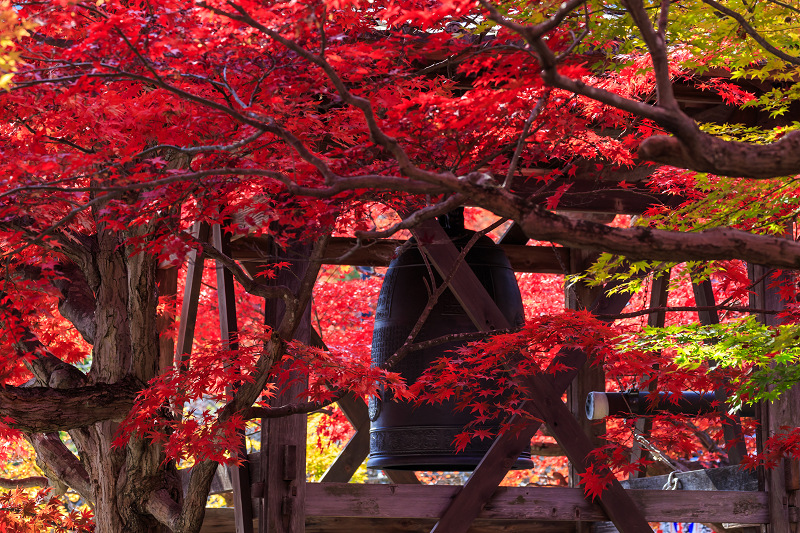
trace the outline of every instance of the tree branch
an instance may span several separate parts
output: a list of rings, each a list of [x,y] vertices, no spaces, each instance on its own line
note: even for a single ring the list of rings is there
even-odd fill
[[[666,47],[661,36],[655,31],[639,0],[631,0],[627,3],[631,14],[639,28],[650,52],[656,73],[660,105],[654,106],[644,102],[633,100],[558,73],[556,57],[533,26],[525,26],[507,18],[484,0],[482,4],[489,10],[489,18],[522,36],[536,52],[542,68],[542,78],[548,85],[590,98],[602,103],[656,122],[677,137],[659,136],[648,137],[639,145],[638,154],[642,159],[697,171],[713,173],[718,175],[756,179],[766,179],[791,175],[800,172],[800,132],[789,133],[778,141],[767,145],[758,145],[734,141],[727,141],[701,132],[695,121],[679,110],[674,98],[666,60]],[[716,0],[703,0],[712,5]]]
[[[516,148],[512,157],[503,185],[504,188],[509,189],[518,164],[519,160],[524,148],[532,123],[540,114],[549,98],[550,91],[546,90],[544,94],[539,98],[534,108],[529,115],[524,124],[518,139]]]
[[[391,236],[404,229],[408,229],[412,228],[421,222],[444,214],[464,204],[465,198],[459,193],[452,195],[442,202],[415,211],[403,219],[398,223],[384,230],[362,231],[356,231],[355,234],[359,241],[386,238]]]
[[[166,489],[159,489],[150,494],[145,503],[145,509],[161,523],[167,526],[173,531],[178,531],[182,511],[181,507],[170,495]]]
[[[31,433],[43,433],[66,430],[87,426],[99,421],[108,420],[120,421],[127,415],[133,406],[139,388],[128,382],[110,384],[102,383],[93,385],[66,389],[56,389],[45,387],[18,387],[8,386],[0,387],[0,413],[12,420],[5,422],[9,427]]]
[[[669,262],[702,261],[739,259],[757,264],[764,264],[779,268],[800,269],[800,244],[788,238],[754,234],[739,230],[722,227],[696,232],[671,231],[642,227],[617,228],[581,219],[572,220],[564,216],[548,211],[535,203],[517,198],[498,187],[489,187],[458,179],[457,190],[470,198],[474,203],[502,217],[516,221],[528,237],[532,239],[559,243],[566,246],[621,255],[633,260],[655,260]]]
[[[46,487],[49,481],[47,477],[38,476],[15,479],[7,478],[0,478],[0,488],[10,490],[21,488],[27,488]]]
[[[159,179],[122,185],[75,187],[68,187],[49,185],[34,185],[18,187],[12,192],[17,193],[26,191],[75,193],[82,192],[101,192],[122,194],[128,192],[149,190],[179,182],[198,181],[206,177],[213,177],[225,175],[240,176],[262,176],[271,178],[284,184],[289,192],[293,194],[313,197],[328,198],[344,192],[359,189],[368,189],[390,191],[394,192],[399,191],[415,194],[439,194],[447,192],[446,188],[429,183],[396,176],[374,175],[344,176],[332,175],[330,187],[311,187],[301,186],[282,172],[263,169],[249,168],[221,167],[179,174],[173,173],[167,177]]]
[[[21,355],[26,366],[36,378],[36,382],[40,385],[48,385],[55,388],[60,388],[68,383],[77,385],[85,383],[85,375],[75,367],[61,360],[49,351],[23,322],[19,312],[9,305],[0,306],[5,317],[0,314],[0,325],[12,335],[17,331],[19,335],[12,339],[12,344],[15,350]],[[8,297],[7,293],[0,289],[0,303]]]
[[[87,280],[80,268],[73,263],[62,263],[58,265],[57,270],[62,277],[57,277],[52,280],[53,285],[60,291],[62,296],[59,300],[58,308],[61,315],[72,323],[87,343],[93,344],[96,330],[95,313],[95,300],[94,295],[88,284]]]
[[[678,103],[674,96],[669,70],[669,61],[667,53],[666,36],[660,31],[655,30],[641,0],[624,0],[627,7],[645,42],[652,60],[656,81],[656,88],[658,96],[657,105],[664,108],[681,114]],[[659,30],[665,29],[669,2],[664,0],[661,6],[659,24]]]
[[[570,0],[561,4],[556,12],[553,16],[538,24],[534,25],[526,25],[518,23],[505,17],[490,3],[486,0],[480,0],[481,5],[490,12],[490,18],[500,24],[500,19],[504,20],[501,24],[524,37],[526,41],[531,42],[541,39],[545,34],[559,26],[570,13],[586,2],[586,0]]]
[[[216,151],[223,151],[232,152],[256,140],[266,133],[262,130],[257,130],[255,133],[241,140],[225,145],[213,145],[184,147],[173,145],[158,145],[147,149],[131,157],[135,159],[141,158],[151,153],[157,152],[161,150],[173,150],[184,154],[193,155],[205,152]]]
[[[341,389],[334,393],[332,397],[322,401],[310,401],[293,403],[275,407],[265,407],[261,406],[255,407],[251,407],[245,410],[243,415],[245,419],[270,418],[279,418],[296,414],[305,414],[312,413],[339,401],[349,391]]]
[[[39,467],[49,478],[65,484],[73,489],[88,501],[93,501],[93,490],[91,481],[86,470],[79,460],[64,444],[56,433],[48,433],[46,434],[35,434],[27,436],[36,453],[36,460]]]
[[[250,277],[235,260],[224,254],[209,243],[200,242],[190,234],[185,232],[180,235],[183,240],[192,242],[194,246],[202,247],[202,253],[209,258],[216,260],[223,264],[248,293],[265,298],[279,298],[286,300],[293,296],[286,286],[269,286],[259,282],[255,279]]]
[[[92,345],[94,339],[95,329],[94,313],[95,309],[95,298],[81,269],[75,264],[71,262],[60,262],[55,267],[55,273],[45,276],[39,266],[25,264],[19,269],[23,278],[28,280],[47,281],[60,292],[58,309],[61,315],[72,323],[87,342]]]
[[[615,228],[583,220],[573,220],[545,211],[536,205],[521,215],[520,225],[529,237],[534,239],[557,242],[565,246],[574,247],[622,255],[632,260],[658,260],[670,262],[719,260],[735,258],[754,263],[792,269],[800,269],[800,244],[790,239],[748,233],[743,231],[722,227],[696,232],[677,232],[640,227],[632,228]]]
[[[296,42],[265,26],[255,19],[240,5],[235,2],[228,0],[227,4],[233,8],[235,12],[224,11],[201,0],[198,5],[215,13],[247,25],[259,31],[322,70],[331,82],[344,103],[360,110],[368,129],[371,141],[385,149],[396,161],[402,174],[411,178],[439,185],[442,174],[425,170],[415,165],[397,140],[383,131],[368,99],[354,95],[324,56],[315,54],[304,48]],[[318,168],[325,178],[326,184],[331,184],[335,177],[325,164],[319,165],[298,150],[300,156]],[[304,146],[300,140],[293,136],[285,138],[286,142],[297,150]],[[586,0],[569,0],[574,3],[581,3]]]
[[[93,237],[79,233],[74,233],[65,229],[50,236],[52,240],[58,243],[58,250],[84,269],[90,263],[93,244]],[[0,229],[9,229],[20,232],[28,238],[36,240],[40,233],[31,227],[36,225],[36,221],[29,215],[8,218],[0,221]],[[28,188],[23,186],[8,190],[0,194],[0,198],[11,196],[13,203],[15,194],[23,192]],[[32,191],[41,186],[31,186]],[[4,207],[1,203],[0,207]]]
[[[203,520],[209,491],[218,466],[217,461],[205,460],[193,466],[184,502],[179,517],[172,527],[174,533],[193,533],[199,530]],[[169,522],[173,521],[172,517],[168,514],[163,518]]]
[[[698,131],[692,144],[685,142],[684,137],[654,136],[643,140],[638,149],[638,157],[651,161],[702,172],[707,172],[719,175],[755,179],[767,179],[794,175],[800,172],[800,132],[796,131],[787,134],[777,141],[766,145],[727,141]]]
[[[522,25],[504,16],[493,6],[485,0],[481,0],[481,4],[488,10],[490,19],[522,36],[536,53],[541,69],[542,80],[548,85],[591,98],[600,102],[660,123],[668,123],[674,126],[678,125],[675,119],[674,114],[663,108],[642,102],[629,99],[608,91],[562,75],[557,70],[558,61],[556,57],[542,38],[542,33],[533,30],[538,26],[528,26]]]

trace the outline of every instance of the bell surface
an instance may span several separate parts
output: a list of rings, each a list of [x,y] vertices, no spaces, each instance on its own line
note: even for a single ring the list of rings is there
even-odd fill
[[[473,418],[472,413],[456,410],[454,401],[433,405],[393,401],[390,391],[386,391],[378,398],[371,398],[369,403],[370,421],[370,452],[367,467],[377,469],[448,471],[474,470],[492,443],[491,439],[473,439],[464,451],[455,453],[454,439]],[[443,282],[434,269],[434,285],[430,281],[430,273],[417,246],[412,245],[390,264],[378,300],[372,346],[372,365],[380,366],[402,346],[426,306],[430,289]],[[502,249],[487,237],[481,237],[466,255],[465,261],[500,308],[509,323],[518,326],[524,324],[524,308],[514,273]],[[478,332],[449,288],[440,297],[415,340],[420,342],[451,334]],[[413,383],[432,362],[464,344],[453,342],[410,353],[391,369],[403,376],[408,384]],[[460,230],[453,240],[459,250],[463,248],[475,232]],[[514,465],[513,469],[527,469],[533,466],[529,453],[525,451]],[[501,419],[482,426],[497,433]]]

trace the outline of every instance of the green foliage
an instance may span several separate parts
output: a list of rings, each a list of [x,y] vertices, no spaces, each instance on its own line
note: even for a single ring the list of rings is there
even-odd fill
[[[567,285],[583,282],[590,286],[597,286],[613,283],[615,284],[607,291],[611,294],[620,293],[634,293],[640,291],[644,286],[646,279],[645,274],[656,269],[669,268],[670,265],[655,261],[639,261],[633,262],[625,261],[625,258],[607,253],[602,253],[594,263],[584,272],[568,276]]]
[[[670,354],[679,367],[688,371],[696,371],[704,367],[714,368],[730,373],[731,383],[735,388],[733,404],[745,402],[750,403],[762,400],[773,400],[800,380],[800,326],[794,325],[781,326],[777,328],[763,326],[753,316],[721,324],[709,325],[696,324],[655,328],[648,327],[638,334],[622,340],[622,347],[650,352],[663,351]]]

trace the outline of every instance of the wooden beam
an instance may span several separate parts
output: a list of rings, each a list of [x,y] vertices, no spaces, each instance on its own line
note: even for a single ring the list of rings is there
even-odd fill
[[[498,241],[498,245],[512,245],[525,246],[530,239],[529,238],[518,223],[513,222],[507,229]]]
[[[392,531],[425,531],[458,492],[458,486],[324,483],[310,483],[307,487],[307,531],[343,532]],[[498,487],[470,531],[538,531],[539,522],[550,528],[543,531],[565,531],[556,527],[558,522],[573,527],[576,521],[592,522],[606,520],[606,515],[598,504],[585,500],[582,489],[559,487]],[[625,490],[629,497],[643,512],[648,521],[657,522],[739,523],[764,524],[768,521],[767,495],[763,492],[673,490]],[[231,511],[226,509],[207,509],[203,532],[229,532],[223,527],[231,521]],[[378,524],[387,525],[388,529],[367,529]],[[517,529],[520,522],[527,523],[528,529]],[[336,524],[346,524],[353,529],[345,530]]]
[[[355,433],[345,445],[334,461],[324,473],[319,481],[323,483],[334,482],[348,482],[369,453],[370,448],[369,427],[358,429]]]
[[[459,490],[458,486],[431,485],[412,486],[404,485],[391,485],[331,484],[308,484],[308,516],[320,517],[409,518],[437,518]],[[648,521],[673,521],[767,523],[768,509],[765,492],[714,491],[712,498],[708,491],[624,490],[637,507],[641,508]],[[598,504],[586,500],[582,489],[559,487],[498,487],[489,502],[479,513],[479,518],[496,520],[587,521],[607,520],[606,514]]]
[[[758,488],[758,481],[757,476],[752,470],[744,470],[736,466],[709,469],[674,473],[680,481],[680,489],[684,491],[732,491],[747,492],[760,499]],[[662,489],[667,480],[668,475],[660,475],[624,481],[620,484],[626,489],[636,489],[657,490]],[[212,484],[210,494],[216,494],[229,492],[233,490],[228,467],[220,466]],[[260,453],[252,453],[247,456],[251,479],[258,479],[260,470]],[[185,490],[188,485],[191,468],[178,470]]]
[[[397,255],[397,250],[406,242],[401,240],[378,240],[359,245],[355,238],[333,237],[326,248],[324,261],[328,264],[367,266],[387,266]],[[516,244],[501,244],[501,247],[508,257],[513,269],[518,272],[552,273],[564,274],[570,263],[568,248],[549,246],[527,246]],[[269,239],[262,237],[242,237],[232,242],[232,257],[240,261],[255,262],[269,261]]]
[[[238,467],[234,467],[230,470],[234,496],[235,520],[236,533],[252,533],[253,510],[251,496],[251,485],[249,467],[247,463],[247,447],[244,433],[242,432],[238,450],[232,450],[243,461]],[[217,261],[216,266],[218,302],[220,321],[220,335],[228,350],[238,350],[238,330],[236,312],[236,303],[234,289],[234,282],[232,274],[221,262]],[[220,224],[214,224],[212,232],[213,246],[225,255],[230,253],[227,236],[223,235]],[[235,388],[238,384],[230,384],[229,388]]]
[[[465,261],[458,263],[459,251],[450,238],[436,220],[431,219],[423,222],[411,230],[417,241],[418,246],[428,257],[435,268],[444,280],[452,275],[449,285],[451,291],[478,330],[486,332],[494,330],[504,330],[512,326],[500,310],[470,267]]]
[[[427,533],[435,523],[435,519],[400,519],[321,517],[309,517],[306,522],[306,528],[305,533],[371,533],[380,532],[403,533]],[[489,520],[477,519],[469,531],[475,533],[577,533],[576,525],[571,523],[557,522],[534,522],[527,520]]]
[[[234,521],[234,508],[206,508],[203,524],[200,529],[200,533],[231,533]],[[255,520],[251,527],[256,527]]]
[[[400,519],[329,517],[315,517],[311,516],[306,518],[305,533],[369,533],[380,532],[403,533],[423,533],[429,531],[436,519]],[[477,519],[469,533],[529,533],[533,530],[537,533],[577,533],[576,525],[564,522],[534,522],[527,520],[493,520]],[[232,508],[208,508],[200,533],[230,533],[233,517]]]

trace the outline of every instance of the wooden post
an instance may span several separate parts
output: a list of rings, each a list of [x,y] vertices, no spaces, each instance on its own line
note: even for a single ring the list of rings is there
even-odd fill
[[[765,489],[768,494],[770,521],[768,533],[796,533],[800,531],[798,511],[800,511],[800,469],[796,460],[783,458],[777,466],[763,473]],[[782,431],[781,426],[800,427],[800,384],[796,384],[789,390],[782,393],[774,402],[761,402],[758,409],[760,422],[759,435],[759,451],[763,450],[763,443],[770,437]],[[781,310],[785,305],[778,292],[778,287],[792,281],[790,273],[784,272],[771,275],[768,267],[757,265],[748,265],[748,272],[750,279],[756,282],[751,293],[750,306],[756,310]],[[772,326],[779,326],[779,318],[775,314],[756,313],[756,317],[761,323]]]
[[[242,461],[239,466],[231,467],[231,474],[234,496],[235,523],[236,533],[253,533],[253,515],[249,466],[247,459],[247,450],[245,436],[242,432],[239,449],[232,452],[237,454]],[[233,279],[232,273],[223,266],[218,260],[216,266],[218,303],[220,319],[221,340],[232,350],[238,350],[238,330]],[[214,247],[224,254],[229,255],[229,245],[227,235],[223,235],[220,225],[216,224],[213,228],[212,235]],[[235,390],[236,384],[232,384],[228,386]]]
[[[650,308],[661,308],[667,305],[670,271],[668,270],[653,279],[651,287]],[[652,418],[648,417],[635,420],[635,430],[645,438],[648,438],[652,430]],[[666,314],[664,310],[651,313],[648,317],[648,325],[652,327],[664,327]],[[640,442],[635,438],[632,443],[631,458],[631,462],[634,463],[642,458],[648,456],[648,452],[642,449]],[[633,479],[646,476],[646,467],[643,467],[630,474],[629,479]],[[651,382],[647,388],[653,392],[656,388],[656,382]],[[640,385],[649,379],[649,376],[645,376],[640,381]]]
[[[175,340],[167,331],[173,327],[175,320],[175,300],[177,295],[178,277],[178,268],[176,267],[158,269],[156,278],[159,296],[168,299],[163,310],[157,317],[157,327],[159,334],[159,362],[158,371],[161,372],[173,366],[175,355]]]
[[[262,419],[261,440],[261,482],[264,488],[259,524],[259,533],[303,533],[305,525],[306,445],[307,418],[305,414],[296,414],[286,417],[271,419]],[[263,280],[275,285],[283,285],[296,292],[308,266],[307,259],[310,254],[310,245],[298,244],[287,250],[281,250],[274,245],[270,254],[278,260],[288,260],[291,266],[279,270],[273,280]],[[277,406],[305,400],[303,395],[308,385],[302,380],[284,389],[270,401],[270,405]],[[283,318],[286,307],[282,299],[267,299],[265,303],[265,324],[275,328]],[[295,340],[308,344],[311,338],[310,305],[295,333]]]
[[[730,465],[740,464],[746,453],[746,448],[743,433],[738,415],[729,415],[727,411],[727,394],[724,384],[714,392],[718,403],[717,409],[722,421],[724,439]],[[716,304],[713,289],[709,280],[705,280],[700,283],[692,283],[696,304],[701,307],[712,307]],[[702,325],[719,324],[719,318],[716,309],[698,310],[698,315]]]
[[[601,437],[606,431],[605,420],[588,420],[585,414],[585,403],[588,393],[596,391],[605,391],[605,372],[602,364],[582,366],[567,391],[567,405],[583,432],[588,436],[595,447],[603,445]],[[590,287],[587,283],[577,282],[565,288],[566,308],[574,310],[582,310],[595,301],[602,291],[602,287]],[[570,272],[584,272],[596,258],[597,254],[575,249],[570,251]],[[569,485],[573,487],[580,487],[580,478],[581,468],[576,468],[570,460],[569,471]]]

